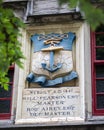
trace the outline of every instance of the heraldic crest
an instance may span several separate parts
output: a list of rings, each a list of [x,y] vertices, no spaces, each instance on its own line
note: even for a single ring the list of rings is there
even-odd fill
[[[43,87],[49,87],[64,83],[72,80],[78,77],[77,73],[73,70],[72,50],[73,42],[75,39],[75,34],[71,32],[66,33],[60,34],[56,33],[52,33],[44,35],[42,34],[34,34],[31,38],[32,42],[34,46],[34,52],[32,56],[31,67],[31,73],[27,76],[26,80],[30,83],[36,83]]]

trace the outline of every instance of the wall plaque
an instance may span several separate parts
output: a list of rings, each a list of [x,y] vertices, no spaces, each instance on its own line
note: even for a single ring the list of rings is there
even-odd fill
[[[80,105],[80,96],[79,87],[64,87],[60,88],[50,88],[26,89],[24,90],[23,95],[22,113],[22,118],[29,119],[33,119],[37,122],[53,121],[59,121],[63,119],[66,120],[74,120],[78,119],[79,116],[79,119],[81,114]],[[43,117],[43,121],[42,119]]]
[[[64,34],[56,33],[50,33],[45,35],[41,34],[34,34],[31,38],[34,48],[34,52],[31,59],[32,63],[31,71],[27,76],[26,80],[30,83],[35,83],[41,86],[42,87],[50,87],[61,84],[72,81],[73,79],[77,79],[78,78],[78,74],[77,73],[74,69],[73,65],[72,47],[76,36],[75,33],[69,32],[67,33],[62,33]]]

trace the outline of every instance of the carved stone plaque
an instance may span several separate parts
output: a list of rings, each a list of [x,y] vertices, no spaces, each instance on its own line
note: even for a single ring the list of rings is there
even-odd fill
[[[80,118],[81,114],[81,110],[80,97],[79,87],[66,87],[62,88],[53,88],[29,89],[25,89],[23,93],[22,113],[22,118],[25,119],[33,119],[33,121],[41,123],[40,122],[40,121],[42,122],[54,120],[60,121],[62,119],[69,121],[67,120],[73,120],[82,119]]]
[[[27,76],[27,78],[26,78],[29,83],[36,83],[42,87],[50,87],[64,83],[72,80],[78,78],[78,75],[76,71],[74,71],[73,66],[72,50],[72,46],[74,42],[76,35],[75,37],[75,33],[71,32],[67,32],[69,33],[58,34],[60,33],[53,33],[42,35],[44,34],[34,34],[31,38],[34,48],[34,53],[32,53],[31,64],[31,71]]]

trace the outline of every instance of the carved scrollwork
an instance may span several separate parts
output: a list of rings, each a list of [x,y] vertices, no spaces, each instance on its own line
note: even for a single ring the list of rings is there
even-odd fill
[[[68,34],[67,33],[61,34],[57,34],[57,35],[53,33],[52,34],[48,34],[46,35],[40,34],[38,38],[39,41],[42,40],[55,39],[60,39],[58,38],[62,39],[64,38],[64,39],[68,38]]]

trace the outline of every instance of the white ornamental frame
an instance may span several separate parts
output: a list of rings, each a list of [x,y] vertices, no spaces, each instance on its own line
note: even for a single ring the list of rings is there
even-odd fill
[[[30,88],[28,88],[28,83],[26,82],[26,78],[30,71],[31,57],[31,50],[32,48],[30,40],[31,35],[32,35],[35,33],[47,33],[54,32],[58,33],[67,32],[72,32],[76,33],[76,48],[74,48],[76,52],[75,54],[76,60],[75,65],[76,63],[76,70],[79,76],[79,82],[77,86],[79,87],[80,95],[81,110],[81,114],[80,117],[76,117],[76,119],[72,120],[71,120],[67,122],[64,120],[61,121],[62,124],[69,124],[71,121],[71,123],[80,122],[84,121],[86,117],[86,113],[85,115],[86,109],[90,114],[92,111],[91,106],[91,102],[88,102],[89,98],[91,101],[91,68],[90,63],[91,65],[90,58],[90,29],[88,25],[86,23],[82,22],[73,22],[66,24],[56,24],[40,26],[32,25],[33,26],[28,26],[25,30],[21,30],[22,35],[23,36],[19,39],[22,44],[22,46],[21,48],[26,58],[26,60],[23,60],[24,68],[25,69],[21,69],[16,66],[15,68],[16,74],[15,72],[14,85],[15,85],[13,101],[12,111],[13,115],[14,109],[16,106],[16,116],[15,123],[18,124],[26,124],[35,123],[39,125],[44,124],[41,121],[41,118],[38,122],[34,122],[36,121],[32,119],[26,119],[22,117],[22,105],[23,91]],[[58,123],[57,120],[52,123],[52,121],[50,120],[46,120],[44,123],[45,124],[52,125],[60,124],[60,120]],[[16,100],[16,96],[15,94],[17,94],[17,98]],[[87,115],[90,116],[91,114]],[[86,91],[86,96],[85,94]],[[17,103],[17,107],[16,105]]]

